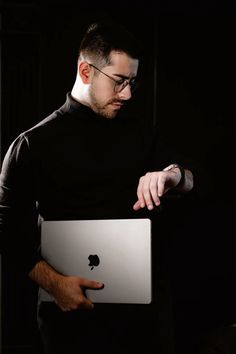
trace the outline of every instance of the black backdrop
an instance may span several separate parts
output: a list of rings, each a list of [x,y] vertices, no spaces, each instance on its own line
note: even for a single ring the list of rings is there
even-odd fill
[[[188,199],[174,201],[168,208],[167,228],[166,232],[168,260],[177,350],[182,354],[187,347],[186,353],[193,352],[202,338],[212,329],[236,321],[235,306],[234,222],[235,176],[234,168],[235,114],[235,57],[234,45],[236,32],[235,7],[227,2],[196,1],[182,2],[168,1],[150,2],[123,2],[115,3],[90,1],[87,5],[81,2],[63,1],[59,3],[51,1],[22,0],[18,1],[4,0],[2,8],[2,104],[1,145],[3,157],[11,141],[22,131],[30,127],[62,104],[75,79],[78,44],[85,28],[94,19],[110,16],[124,23],[145,43],[146,53],[140,74],[142,85],[132,105],[139,115],[141,111],[160,130],[162,138],[172,150],[184,155],[195,167],[195,193]],[[2,306],[3,318],[3,343],[5,348],[25,346],[25,353],[30,344],[30,337],[34,335],[35,317],[33,310],[35,303],[35,287],[19,274],[14,264],[7,268],[3,262]]]

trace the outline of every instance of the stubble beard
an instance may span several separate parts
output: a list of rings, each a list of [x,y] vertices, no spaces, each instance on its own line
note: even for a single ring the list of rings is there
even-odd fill
[[[117,110],[113,109],[110,108],[110,104],[114,102],[116,100],[114,99],[113,99],[104,104],[103,105],[98,102],[94,94],[92,87],[91,88],[90,92],[91,106],[92,110],[99,115],[105,118],[109,119],[113,119],[117,116],[118,112],[118,108]]]

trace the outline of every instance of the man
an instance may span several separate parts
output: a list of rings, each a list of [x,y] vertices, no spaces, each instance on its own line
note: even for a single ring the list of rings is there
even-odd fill
[[[10,146],[3,163],[1,177],[1,221],[2,233],[7,239],[20,238],[20,254],[25,263],[25,272],[29,272],[30,278],[53,296],[55,303],[44,303],[39,300],[38,317],[45,353],[91,353],[96,350],[106,353],[129,353],[139,349],[148,353],[151,339],[155,337],[155,316],[141,307],[129,307],[106,305],[94,305],[85,294],[84,289],[98,289],[104,286],[96,279],[85,279],[78,276],[64,276],[60,274],[42,259],[39,250],[39,229],[37,225],[38,215],[45,220],[54,220],[153,217],[163,195],[169,191],[188,192],[193,188],[193,177],[191,172],[170,161],[167,163],[155,147],[154,135],[141,113],[139,117],[127,117],[121,113],[123,107],[131,98],[136,85],[140,53],[136,41],[123,27],[117,25],[101,24],[93,24],[88,29],[80,45],[77,75],[72,91],[68,94],[64,105],[31,129],[21,134]],[[14,227],[17,224],[17,235]]]

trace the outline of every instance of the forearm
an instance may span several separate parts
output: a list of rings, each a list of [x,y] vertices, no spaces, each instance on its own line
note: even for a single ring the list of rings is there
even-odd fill
[[[30,278],[49,293],[53,295],[54,295],[55,290],[63,280],[64,276],[59,273],[43,260],[40,260],[34,267],[30,272],[29,275]]]
[[[91,301],[86,296],[83,290],[87,288],[94,289],[99,289],[103,287],[103,284],[101,283],[76,276],[65,276],[59,273],[43,260],[39,261],[29,273],[29,277],[49,293],[53,296],[56,304],[64,311],[75,309],[83,308],[88,309],[92,309],[93,305]]]

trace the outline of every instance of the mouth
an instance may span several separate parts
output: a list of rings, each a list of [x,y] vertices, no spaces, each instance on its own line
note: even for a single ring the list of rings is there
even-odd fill
[[[119,102],[112,102],[111,105],[116,109],[120,109],[124,104],[125,103]]]

